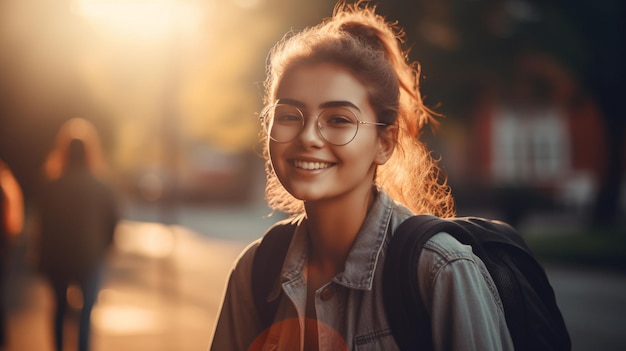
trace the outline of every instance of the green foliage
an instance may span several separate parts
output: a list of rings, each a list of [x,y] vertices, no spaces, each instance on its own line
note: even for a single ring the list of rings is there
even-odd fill
[[[525,236],[525,240],[541,261],[590,266],[618,271],[626,272],[626,237],[624,228],[615,228],[609,230],[593,229],[570,232],[563,230],[552,230],[551,232],[535,233]]]

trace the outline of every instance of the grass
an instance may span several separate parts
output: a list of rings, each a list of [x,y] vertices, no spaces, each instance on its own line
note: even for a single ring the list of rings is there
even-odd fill
[[[591,266],[626,273],[626,230],[608,229],[610,230],[590,229],[566,233],[533,233],[524,237],[528,244],[541,261],[548,262]]]

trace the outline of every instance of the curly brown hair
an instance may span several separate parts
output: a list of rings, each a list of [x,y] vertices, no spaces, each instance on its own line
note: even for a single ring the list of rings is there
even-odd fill
[[[331,62],[351,71],[368,89],[370,103],[376,113],[379,122],[398,126],[396,151],[388,162],[377,169],[375,182],[393,198],[409,207],[414,213],[427,213],[448,217],[455,215],[453,198],[439,167],[428,149],[419,139],[423,127],[428,124],[436,124],[434,113],[424,106],[419,89],[419,65],[415,62],[409,62],[407,52],[402,47],[405,35],[402,28],[375,13],[376,7],[362,1],[351,4],[341,1],[336,6],[332,17],[315,26],[296,33],[289,33],[273,47],[267,60],[264,103],[268,106],[275,103],[277,88],[283,76],[293,68],[306,64]],[[283,188],[274,171],[269,156],[267,135],[262,134],[263,151],[267,180],[265,195],[270,208],[294,215],[304,213],[303,202],[293,197]]]

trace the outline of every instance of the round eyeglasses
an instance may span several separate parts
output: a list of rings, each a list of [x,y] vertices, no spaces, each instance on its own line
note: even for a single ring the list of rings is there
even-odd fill
[[[324,109],[316,116],[311,116],[316,118],[316,126],[320,136],[329,143],[338,146],[346,145],[354,139],[358,131],[359,125],[366,125],[387,126],[388,124],[376,122],[362,121],[358,119],[354,112],[347,108],[343,107],[329,107]],[[267,134],[273,141],[281,143],[286,143],[295,139],[300,133],[304,127],[305,123],[304,113],[297,107],[289,104],[276,104],[270,106],[264,110],[260,117],[260,119]]]

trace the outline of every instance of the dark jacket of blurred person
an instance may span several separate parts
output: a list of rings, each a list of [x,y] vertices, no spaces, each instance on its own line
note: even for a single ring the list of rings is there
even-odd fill
[[[38,200],[39,232],[39,269],[49,280],[54,292],[56,305],[55,322],[55,338],[57,351],[63,350],[63,331],[64,319],[67,308],[67,289],[70,284],[75,283],[80,287],[83,297],[79,328],[79,351],[89,350],[90,314],[98,293],[106,253],[113,240],[113,235],[118,219],[115,192],[111,186],[96,175],[93,156],[97,134],[91,124],[83,120],[70,120],[60,132],[57,141],[57,147],[52,153],[46,168],[49,180],[42,186]]]
[[[117,220],[117,213],[115,197],[112,188],[93,175],[85,166],[84,145],[79,139],[73,139],[69,147],[69,156],[67,169],[61,177],[44,185],[41,192],[39,205],[41,233],[40,244],[40,267],[42,272],[49,276],[68,279],[80,279],[92,273],[94,267],[99,265],[113,239],[113,235]]]
[[[7,345],[7,329],[6,320],[7,318],[5,309],[6,303],[5,299],[6,267],[11,239],[22,231],[24,220],[23,195],[19,184],[8,166],[0,159],[0,350]]]

